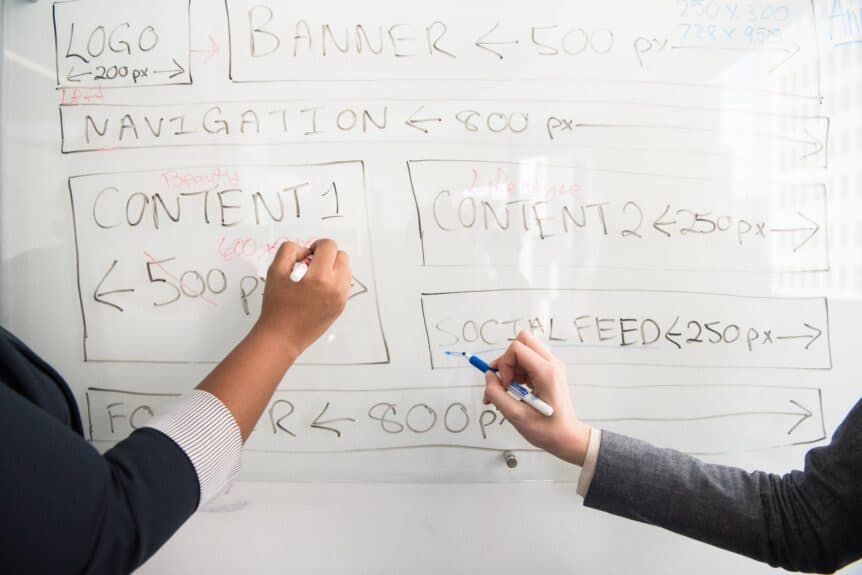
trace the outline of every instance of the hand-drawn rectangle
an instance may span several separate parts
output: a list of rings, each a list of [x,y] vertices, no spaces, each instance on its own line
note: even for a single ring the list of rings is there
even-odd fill
[[[509,266],[550,265],[583,268],[762,271],[824,271],[829,269],[825,186],[804,184],[769,184],[758,182],[693,178],[526,163],[428,160],[407,163],[419,219],[423,262],[427,267],[484,265]]]
[[[77,242],[79,288],[85,329],[84,350],[87,361],[194,362],[218,362],[246,333],[258,316],[268,267],[279,245],[286,240],[307,243],[322,236],[332,237],[350,254],[353,273],[352,295],[344,313],[323,338],[305,352],[299,363],[337,365],[388,363],[389,355],[379,316],[366,210],[363,163],[356,161],[289,166],[219,166],[77,176],[69,179]]]
[[[776,298],[688,292],[622,290],[514,289],[422,294],[421,299],[432,369],[464,368],[464,359],[445,355],[447,351],[474,353],[500,354],[520,330],[527,329],[549,346],[560,359],[569,364],[605,364],[704,367],[755,367],[817,369],[831,369],[828,308],[826,298]]]
[[[576,149],[633,154],[652,152],[673,162],[707,158],[716,163],[715,170],[720,173],[720,166],[792,167],[826,167],[829,123],[828,117],[707,108],[697,106],[605,101],[582,97],[563,98],[454,100],[430,97],[423,99],[368,98],[312,100],[307,99],[107,104],[95,97],[71,91],[65,105],[60,106],[62,153],[123,149],[264,144],[393,142],[457,145],[483,143],[500,146],[525,146],[550,152]]]
[[[54,3],[54,22],[57,87],[77,88],[98,86],[111,87],[124,87],[192,84],[190,64],[190,0],[151,0],[145,3],[134,0],[72,0]]]
[[[793,96],[782,89],[782,79],[801,66],[818,69],[819,60],[813,3],[808,0],[787,0],[779,8],[755,1],[744,15],[742,6],[713,6],[714,10],[678,2],[659,4],[631,19],[632,5],[624,0],[614,0],[591,5],[587,13],[577,4],[540,0],[528,3],[503,3],[486,0],[470,2],[472,17],[466,17],[461,1],[441,0],[430,4],[374,2],[346,4],[336,11],[319,2],[266,3],[259,0],[224,0],[230,35],[230,78],[236,82],[311,81],[519,81],[523,82],[599,80],[644,87],[661,83],[681,91],[699,87],[730,88],[754,93],[768,90],[779,96]],[[819,76],[800,90],[802,97],[820,98]]]
[[[294,390],[276,392],[261,421],[249,440],[247,450],[292,453],[330,453],[408,449],[432,446],[491,450],[532,449],[492,406],[481,405],[482,387],[460,387],[435,389],[330,391]],[[803,388],[733,384],[727,385],[656,385],[633,387],[572,385],[579,415],[588,423],[690,453],[711,454],[769,448],[815,442],[825,438],[820,392],[818,388]],[[118,441],[168,406],[175,396],[124,392],[90,388],[86,394],[92,441]]]

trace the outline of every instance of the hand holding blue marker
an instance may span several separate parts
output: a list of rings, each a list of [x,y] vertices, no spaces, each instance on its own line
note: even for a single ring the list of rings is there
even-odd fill
[[[552,416],[554,411],[551,406],[532,393],[532,390],[527,386],[513,380],[509,385],[507,389],[507,394],[515,400],[522,401],[535,409],[545,416]],[[472,355],[468,357],[469,363],[484,373],[490,371],[496,374],[498,371],[490,367],[486,362],[476,355]],[[467,354],[462,352],[451,352],[447,351],[446,354],[452,356],[467,357]]]

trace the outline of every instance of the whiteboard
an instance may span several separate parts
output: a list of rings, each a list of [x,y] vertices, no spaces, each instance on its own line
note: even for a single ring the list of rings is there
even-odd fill
[[[862,7],[858,0],[595,2],[457,2],[359,3],[131,0],[3,2],[0,319],[66,375],[82,408],[89,441],[105,450],[196,384],[250,327],[259,310],[266,268],[279,241],[334,237],[351,255],[353,278],[347,311],[285,377],[246,448],[241,483],[232,495],[197,517],[153,562],[152,572],[227,571],[230,563],[186,551],[212,538],[226,519],[266,542],[265,526],[307,541],[291,565],[333,571],[429,572],[529,567],[514,548],[489,559],[483,549],[524,523],[547,526],[548,536],[531,541],[544,572],[567,571],[575,565],[622,573],[633,559],[604,553],[621,536],[644,556],[654,555],[649,572],[686,572],[692,561],[715,565],[715,572],[760,572],[764,567],[658,531],[584,510],[573,492],[577,471],[526,444],[494,408],[481,405],[481,377],[444,352],[464,351],[494,358],[519,329],[529,329],[566,362],[577,413],[590,423],[723,463],[780,472],[799,466],[808,447],[824,443],[860,394],[855,336],[859,318],[862,173],[859,168]],[[352,560],[322,552],[324,534],[345,547],[366,545]],[[380,513],[357,537],[327,526]],[[392,546],[402,561],[416,548],[422,562],[389,565],[378,554]],[[275,548],[262,546],[256,558],[262,571],[277,563]],[[486,545],[466,546],[450,530],[454,523],[464,537],[488,533]],[[224,556],[240,561],[243,546],[225,541]],[[419,515],[421,528],[388,530]],[[457,565],[426,549],[450,548]],[[519,466],[507,468],[503,453],[515,453]]]

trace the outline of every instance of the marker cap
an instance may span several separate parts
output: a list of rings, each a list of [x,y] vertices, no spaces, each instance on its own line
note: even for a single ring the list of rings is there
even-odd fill
[[[299,282],[304,278],[308,271],[309,267],[305,262],[297,262],[293,267],[291,272],[288,278],[295,283]]]

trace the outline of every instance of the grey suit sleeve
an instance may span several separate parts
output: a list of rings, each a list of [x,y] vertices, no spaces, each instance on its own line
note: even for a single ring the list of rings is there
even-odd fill
[[[783,476],[709,464],[676,451],[658,448],[638,440],[604,430],[595,472],[584,505],[667,529],[789,570],[817,572],[831,572],[862,557],[862,404],[860,400],[837,430],[828,446],[813,449],[806,454],[804,471],[794,471]]]

